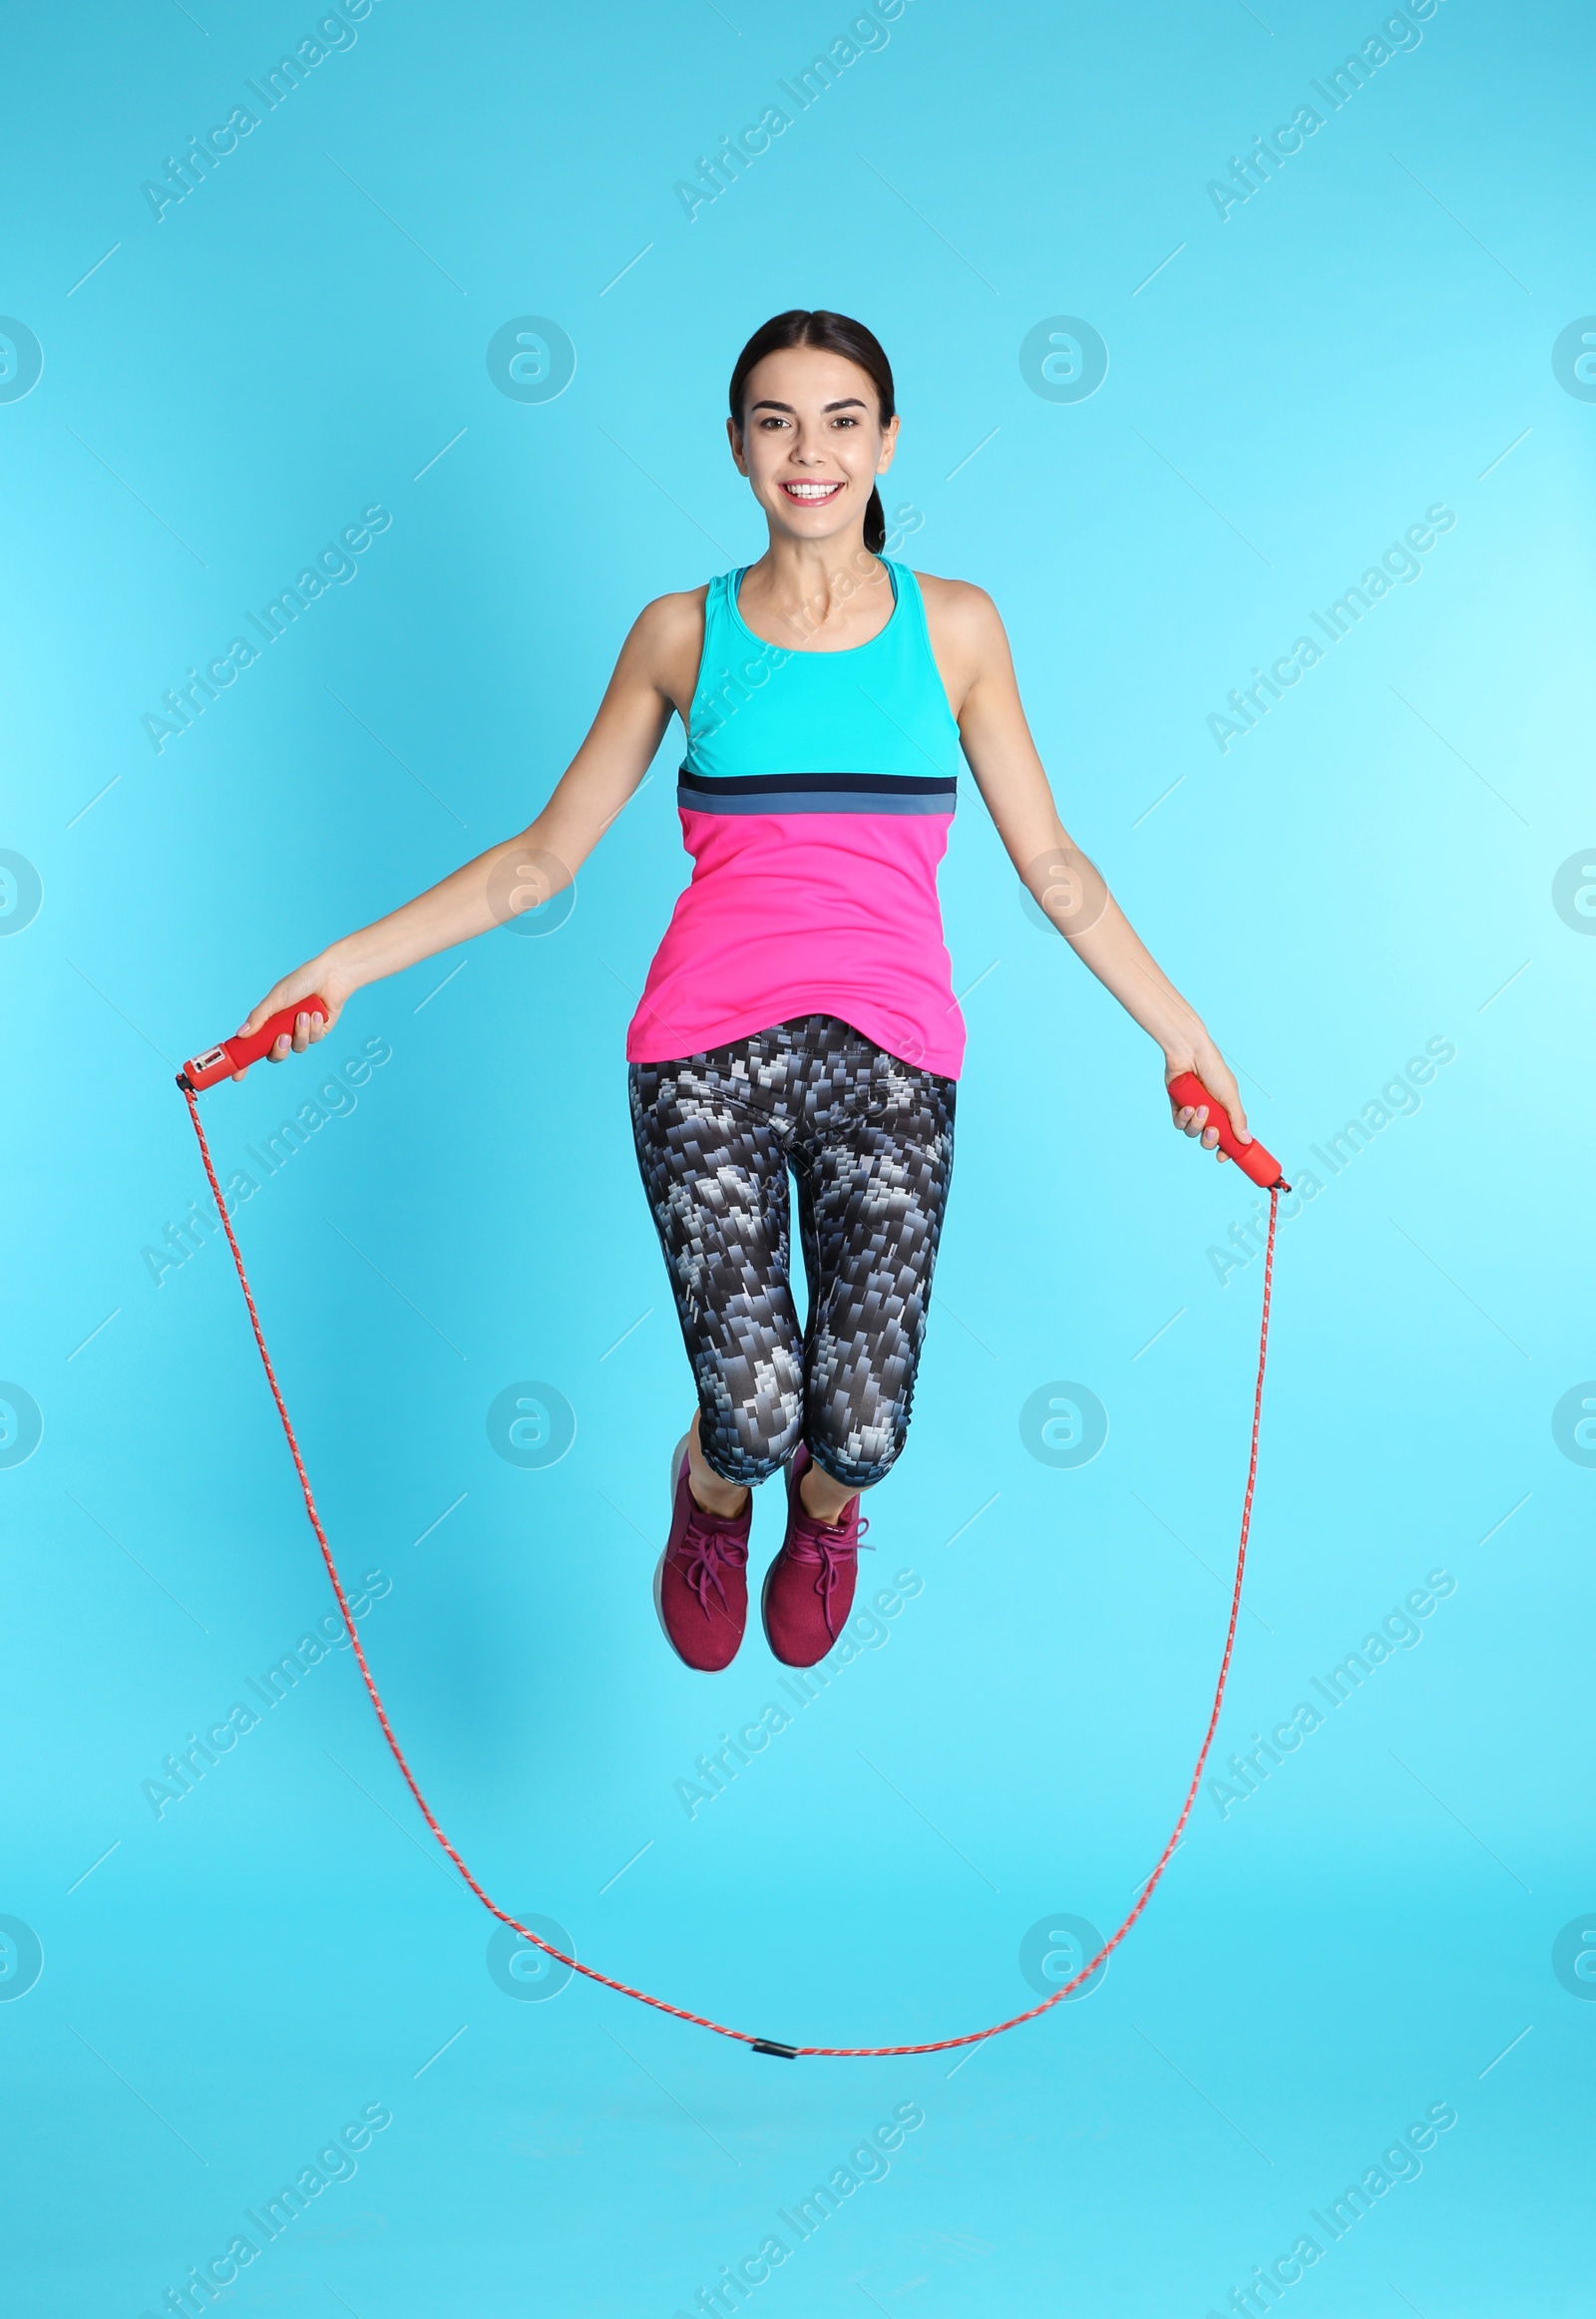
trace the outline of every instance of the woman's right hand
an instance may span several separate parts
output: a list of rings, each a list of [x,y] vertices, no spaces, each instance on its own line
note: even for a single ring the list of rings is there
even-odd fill
[[[319,1040],[335,1024],[354,985],[326,953],[280,979],[254,1007],[239,1028],[238,1036],[257,1030],[270,1017],[300,1000],[314,997],[326,1005],[298,1012],[292,1034],[281,1033],[268,1051],[268,1059],[275,1063]],[[241,1071],[230,1074],[236,1081],[246,1075]]]

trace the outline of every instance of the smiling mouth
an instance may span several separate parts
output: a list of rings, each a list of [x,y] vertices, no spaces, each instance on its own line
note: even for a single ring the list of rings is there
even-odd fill
[[[796,504],[815,506],[827,504],[846,487],[841,481],[826,483],[804,482],[783,482],[779,485],[785,496]]]

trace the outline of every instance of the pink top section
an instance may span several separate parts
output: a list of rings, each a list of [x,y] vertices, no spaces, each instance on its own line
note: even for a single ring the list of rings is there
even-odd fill
[[[627,1060],[656,1061],[685,1057],[810,1012],[833,1014],[905,1061],[957,1079],[964,1059],[967,1030],[954,995],[935,883],[953,815],[800,814],[724,815],[682,810],[680,819],[694,869],[650,968],[626,1041]]]

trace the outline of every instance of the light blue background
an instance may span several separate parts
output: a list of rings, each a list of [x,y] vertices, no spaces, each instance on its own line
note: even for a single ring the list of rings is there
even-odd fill
[[[1558,1930],[1596,1907],[1588,1798],[1592,1472],[1558,1449],[1551,1410],[1595,1370],[1589,1217],[1591,941],[1552,908],[1557,869],[1591,841],[1593,405],[1553,378],[1553,340],[1593,308],[1589,12],[1456,0],[1224,222],[1204,188],[1380,25],[1379,6],[1209,0],[1115,11],[921,0],[691,223],[672,186],[839,34],[849,9],[738,0],[570,11],[390,0],[159,223],[140,187],[315,25],[313,6],[148,0],[12,20],[3,308],[38,335],[43,378],[1,412],[8,847],[42,878],[39,915],[4,944],[12,1201],[2,1368],[43,1410],[43,1441],[4,1490],[6,1854],[0,1905],[43,1943],[43,1975],[1,2010],[10,2313],[138,2319],[369,2102],[393,2124],[228,2292],[240,2313],[689,2312],[899,2103],[925,2112],[895,2157],[750,2297],[757,2314],[1216,2311],[1433,2102],[1458,2124],[1283,2300],[1322,2315],[1589,2312],[1590,2051],[1596,2016],[1551,1970]],[[723,446],[724,382],[748,332],[793,303],[860,314],[894,360],[904,431],[885,499],[923,519],[898,554],[993,592],[1064,819],[1240,1068],[1253,1125],[1293,1172],[1433,1037],[1456,1057],[1282,1234],[1252,1580],[1216,1760],[1253,1741],[1437,1566],[1457,1581],[1421,1632],[1228,1817],[1205,1794],[1162,1888],[1097,1990],[965,2060],[786,2065],[690,2031],[583,1983],[518,2004],[488,1974],[489,1921],[434,1855],[342,1652],[157,1819],[141,1788],[330,1605],[223,1247],[153,1278],[144,1256],[203,1186],[172,1071],[298,961],[530,820],[580,740],[638,607],[762,551],[763,528]],[[1251,1204],[1168,1130],[1156,1052],[1056,940],[1035,930],[970,782],[942,885],[971,1036],[954,1185],[910,1451],[872,1508],[871,1586],[911,1568],[924,1589],[723,1794],[688,1819],[673,1785],[778,1691],[758,1633],[718,1686],[668,1657],[647,1597],[688,1381],[625,1126],[623,1026],[685,868],[672,803],[675,732],[549,940],[497,935],[360,994],[316,1062],[383,1038],[393,1057],[239,1215],[255,1295],[343,1566],[391,1579],[364,1632],[398,1729],[445,1823],[497,1896],[557,1921],[598,1967],[779,2039],[882,2043],[957,2033],[1031,2002],[1019,1943],[1050,1912],[1117,1924],[1173,1822],[1208,1709],[1240,1504],[1262,1266],[1217,1276],[1208,1254]],[[329,595],[159,755],[139,720],[374,501],[394,519]],[[1438,501],[1457,523],[1261,725],[1221,754],[1204,719]],[[1050,315],[1086,317],[1110,351],[1102,388],[1073,406],[1029,391],[1018,346]],[[570,1398],[575,1446],[544,1471],[495,1456],[484,1413],[529,1376]],[[576,378],[543,406],[495,391],[487,342],[529,312],[570,333]],[[1059,1377],[1101,1397],[1107,1444],[1077,1470],[1028,1455],[1017,1412]],[[226,1166],[311,1091],[308,1062],[205,1099]],[[771,1491],[755,1518],[756,1569],[780,1536]]]

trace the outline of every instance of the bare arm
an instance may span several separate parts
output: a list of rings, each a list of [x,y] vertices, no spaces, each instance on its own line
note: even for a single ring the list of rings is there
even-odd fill
[[[241,1029],[252,1030],[278,1010],[314,993],[327,1002],[328,1012],[300,1013],[290,1042],[286,1033],[274,1043],[273,1062],[325,1035],[353,991],[543,904],[566,887],[642,781],[671,716],[689,696],[702,634],[701,590],[659,598],[645,607],[627,636],[590,732],[542,810],[524,831],[489,849],[428,890],[372,924],[339,940],[277,982],[253,1009]]]
[[[1239,1138],[1247,1139],[1246,1119],[1235,1079],[1196,1011],[1161,970],[1119,909],[1094,865],[1079,851],[1062,825],[1020,701],[1005,630],[992,599],[978,586],[928,579],[924,583],[938,659],[958,714],[964,749],[998,832],[1023,884],[1084,963],[1164,1052],[1166,1082],[1181,1070],[1195,1070],[1225,1109]],[[1212,1149],[1218,1140],[1206,1107],[1173,1107],[1176,1124]]]

